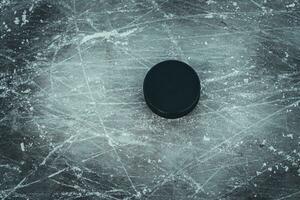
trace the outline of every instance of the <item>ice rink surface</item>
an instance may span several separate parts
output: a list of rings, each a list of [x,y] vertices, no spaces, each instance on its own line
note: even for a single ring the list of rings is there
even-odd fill
[[[63,0],[59,1],[31,0],[0,0],[0,200],[97,200],[136,199],[159,200],[237,200],[300,199],[300,0],[143,0]],[[154,115],[145,104],[142,90],[143,80],[148,70],[157,63],[169,59],[176,59],[186,62],[195,69],[201,80],[202,89],[199,103],[195,110],[187,116],[176,120],[167,120]]]

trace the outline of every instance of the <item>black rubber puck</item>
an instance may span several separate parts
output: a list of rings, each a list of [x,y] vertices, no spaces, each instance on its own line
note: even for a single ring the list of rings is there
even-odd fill
[[[155,113],[160,116],[166,118],[173,119],[182,117],[186,115],[193,110],[196,106],[199,100],[200,96],[200,89],[201,89],[199,77],[192,67],[185,63],[179,61],[173,60],[168,60],[160,63],[151,68],[148,72],[144,80],[143,88],[145,100],[150,109]]]

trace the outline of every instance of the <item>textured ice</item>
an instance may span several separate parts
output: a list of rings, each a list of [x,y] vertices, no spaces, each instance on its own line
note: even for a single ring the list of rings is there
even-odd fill
[[[144,0],[117,1],[93,0],[64,0],[60,1],[32,0],[0,0],[0,178],[0,199],[150,199],[176,200],[200,199],[300,199],[300,48],[300,0],[252,0],[246,1],[214,0]],[[154,64],[167,59],[179,59],[191,65],[200,76],[202,87],[201,99],[195,110],[187,116],[176,120],[166,120],[155,115],[146,107],[142,91],[143,77]]]

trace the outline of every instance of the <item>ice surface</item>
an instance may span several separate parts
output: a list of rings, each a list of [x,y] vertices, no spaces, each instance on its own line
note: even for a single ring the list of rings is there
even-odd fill
[[[165,200],[194,199],[300,199],[300,91],[300,2],[296,0],[251,0],[247,1],[211,0],[149,0],[111,1],[97,0],[27,1],[1,0],[0,5],[0,64],[0,199],[161,199]],[[153,65],[167,59],[179,59],[192,66],[200,76],[202,87],[201,99],[195,110],[186,117],[175,120],[166,120],[155,115],[147,107],[143,98],[142,87],[144,76]]]

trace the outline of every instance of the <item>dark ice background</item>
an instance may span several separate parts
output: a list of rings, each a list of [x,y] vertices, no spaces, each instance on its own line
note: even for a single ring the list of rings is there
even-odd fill
[[[300,199],[300,0],[187,0],[113,0],[0,0],[0,200],[77,199],[144,199],[159,200],[216,199],[228,200],[235,199]],[[202,92],[199,104],[193,112],[182,119],[172,120],[163,119],[150,112],[143,99],[142,84],[146,72],[155,64],[166,59],[179,59],[193,66],[201,78]]]

